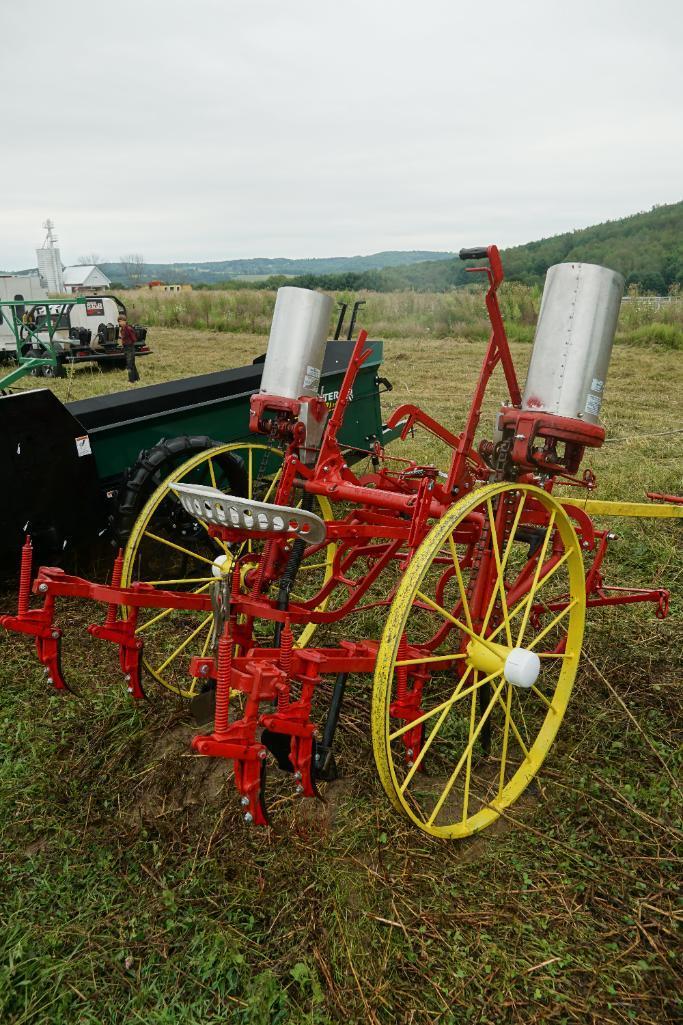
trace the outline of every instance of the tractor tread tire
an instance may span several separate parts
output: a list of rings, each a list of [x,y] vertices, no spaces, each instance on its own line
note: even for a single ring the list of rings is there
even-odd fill
[[[206,435],[194,436],[183,435],[171,438],[163,438],[151,448],[140,452],[135,463],[127,473],[127,478],[122,488],[113,532],[116,545],[125,545],[141,510],[149,496],[162,480],[172,472],[173,468],[195,454],[225,444]],[[232,454],[232,458],[241,463],[240,457]]]

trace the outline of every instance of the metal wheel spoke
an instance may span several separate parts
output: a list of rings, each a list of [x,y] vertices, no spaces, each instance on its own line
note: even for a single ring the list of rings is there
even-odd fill
[[[136,634],[141,633],[173,612],[178,610],[171,608],[167,608],[136,628]]]
[[[464,653],[453,653],[449,654],[432,656],[425,656],[416,658],[399,660],[393,664],[397,667],[411,665],[418,665],[465,659],[468,656]]]
[[[513,704],[516,700],[527,743],[530,744],[529,735],[529,730],[526,721],[519,692],[517,688],[513,688],[514,692]],[[514,722],[511,716],[511,723],[514,732]]]
[[[144,531],[143,535],[188,556],[211,566],[213,565],[213,561],[167,539],[161,537],[149,531]]]
[[[526,500],[526,493],[519,504],[515,516],[511,529],[507,544],[501,560],[497,560],[498,565],[499,577],[503,579],[511,551],[513,542]],[[485,616],[482,631],[484,633],[488,624],[495,605],[496,595],[496,591],[493,590]],[[500,625],[509,627],[509,621],[511,617],[508,614],[508,622]],[[489,508],[489,517],[491,520],[490,505],[490,499],[487,504]],[[494,540],[497,542],[497,534]],[[493,526],[495,532],[495,523]]]
[[[276,471],[263,499],[260,501],[268,502],[271,496],[279,481],[282,471],[282,467]]]
[[[529,749],[522,738],[511,714],[512,694],[513,689],[512,685],[508,684],[509,689],[507,705],[500,697],[499,702],[501,706],[506,713],[506,728],[509,724],[524,754],[526,760],[529,756]],[[505,748],[507,752],[507,742]],[[503,778],[501,772],[501,780]],[[525,728],[526,731],[526,723]]]
[[[552,703],[542,692],[536,685],[532,685],[531,690],[546,706],[550,710],[555,711]]]
[[[498,591],[500,598],[503,617],[503,624],[505,629],[508,645],[512,647],[512,640],[504,581],[504,570],[502,566],[497,532],[491,500],[487,499],[486,505],[492,534],[493,550],[497,573]],[[496,590],[494,588],[481,632],[485,633],[490,617],[495,606]]]
[[[460,700],[477,690],[500,674],[502,670],[496,672],[465,689],[461,689],[471,670],[471,666],[466,670],[451,697],[418,718],[409,722],[389,735],[389,741],[393,741],[415,727],[421,724],[440,712],[445,708],[447,709]]]
[[[167,608],[136,628],[136,635],[146,630],[151,626],[165,618],[173,612],[177,612],[178,610],[174,608]],[[215,578],[211,578],[210,582],[205,584],[201,587],[194,590],[189,593],[199,594],[207,590]]]
[[[211,482],[214,489],[219,490],[212,458],[209,456],[207,461]],[[224,554],[229,554],[227,544],[222,540],[220,538],[212,537],[212,541],[218,544],[223,550]],[[208,527],[205,521],[199,520],[200,524],[206,531],[208,534]]]
[[[558,614],[531,642],[527,647],[530,650],[534,648],[567,614],[577,603],[577,599],[575,598],[562,610]]]
[[[505,721],[501,757],[501,765],[500,769],[498,797],[501,795],[504,787],[506,762],[511,714],[510,714],[512,695],[512,685],[508,682],[506,701],[503,706],[505,711]]]
[[[213,460],[210,456],[208,459],[208,465],[211,482],[214,489],[218,490],[217,481],[213,464]]]
[[[200,656],[202,658],[206,657],[207,652],[212,640],[213,634],[213,629],[208,632],[201,651]]]
[[[165,668],[180,655],[196,636],[211,623],[213,619],[213,615],[209,614],[205,620],[194,630],[187,637],[162,664],[157,667],[154,671],[156,675],[160,674]]]
[[[466,760],[465,779],[463,789],[463,808],[461,821],[466,821],[469,799],[473,745],[472,739],[476,715],[477,695],[473,692],[471,698],[468,751]],[[475,670],[475,683],[477,674]]]
[[[555,509],[551,514],[542,547],[535,570],[534,575],[517,640],[517,646],[519,646],[527,625],[532,605],[534,595],[537,589],[540,574],[545,558],[549,542],[553,531],[556,514]]]
[[[504,570],[507,565],[508,560],[511,553],[517,530],[526,501],[526,492],[522,497],[517,509],[513,522],[505,551],[503,555],[502,563]]]
[[[419,600],[423,601],[473,639],[479,642],[490,651],[497,655],[496,649],[489,643],[489,639],[483,637],[468,627],[456,618],[439,604],[435,602],[421,591],[417,589],[416,596]]]
[[[454,770],[428,820],[426,824],[431,826],[439,813],[451,790],[466,760],[468,754],[471,750],[483,727],[488,719],[500,693],[506,681],[503,679],[494,692],[494,694],[489,703],[471,737],[465,750],[461,756]]]
[[[400,789],[404,792],[413,776],[418,769],[428,750],[433,740],[438,733],[454,701],[449,699],[445,704],[442,710],[438,721],[422,746]],[[451,699],[456,699],[456,694],[471,672],[471,667],[469,667],[461,679]],[[416,724],[410,723],[411,727]]]
[[[472,629],[472,620],[463,580],[455,543],[451,532],[448,539],[459,589],[463,610],[468,627]]]
[[[192,677],[189,685],[185,693],[187,697],[191,699],[197,695],[198,691],[199,677]]]
[[[531,592],[523,597],[513,608],[509,613],[509,621],[515,619],[524,609],[528,608],[533,596],[538,593],[541,589],[554,575],[571,556],[571,552],[567,551],[551,568],[540,580],[534,593]],[[487,638],[491,641],[500,634],[504,627],[504,624],[500,624]]]
[[[209,527],[207,523],[201,519],[197,521],[204,530],[211,541],[222,549],[224,554],[229,555],[229,550],[227,544],[221,539],[210,534]]]

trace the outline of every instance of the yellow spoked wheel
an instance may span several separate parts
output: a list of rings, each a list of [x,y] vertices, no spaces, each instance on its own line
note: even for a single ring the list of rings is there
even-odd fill
[[[204,526],[186,513],[170,489],[171,484],[181,482],[210,485],[223,491],[266,502],[273,500],[281,472],[283,456],[280,450],[264,444],[230,443],[200,452],[175,469],[156,489],[145,504],[133,527],[125,549],[122,581],[123,587],[139,581],[163,589],[201,593],[208,592],[213,581],[229,572],[235,559],[240,558],[242,581],[250,568],[257,566],[263,544],[255,540],[245,541],[241,546],[227,545],[209,536]],[[202,682],[188,674],[190,658],[210,654],[214,643],[212,614],[178,610],[141,610],[137,630],[145,644],[143,661],[146,671],[163,687],[185,698],[192,698],[200,691]],[[314,596],[331,575],[336,546],[330,543],[302,563],[297,584],[297,596],[303,599]],[[333,519],[330,503],[322,496],[314,510],[326,520]],[[306,644],[317,626],[309,623],[295,638],[297,644]],[[269,644],[273,625],[263,620],[256,627],[265,631],[263,640]]]
[[[581,650],[585,615],[585,584],[581,549],[571,522],[557,500],[536,486],[503,483],[488,485],[454,505],[428,535],[411,562],[395,596],[379,647],[372,697],[372,740],[380,780],[392,803],[426,833],[445,838],[465,837],[490,825],[520,796],[538,771],[558,731],[573,686]]]

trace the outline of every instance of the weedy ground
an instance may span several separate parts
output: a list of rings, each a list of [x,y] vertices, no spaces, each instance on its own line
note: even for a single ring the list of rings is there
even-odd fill
[[[681,1021],[679,880],[682,860],[680,707],[683,607],[680,521],[617,521],[608,568],[611,582],[671,587],[672,614],[661,622],[647,605],[590,613],[582,665],[563,727],[542,771],[525,795],[495,827],[464,842],[441,843],[421,835],[390,810],[374,770],[368,727],[370,679],[354,679],[339,730],[338,759],[345,776],[325,789],[325,802],[300,802],[279,789],[271,831],[244,829],[228,767],[189,755],[192,724],[183,706],[151,687],[149,703],[131,707],[110,653],[74,635],[88,613],[71,607],[64,618],[81,664],[74,681],[83,691],[81,699],[52,697],[23,640],[0,638],[0,748],[0,1021],[13,1025],[328,1023],[581,1023],[659,1025]],[[645,489],[683,493],[683,365],[676,351],[620,345],[615,348],[604,410],[609,442],[587,460],[599,478],[598,496],[638,500]],[[386,343],[384,371],[395,386],[385,405],[414,401],[456,431],[461,427],[483,352],[481,340],[423,335]],[[155,354],[139,362],[144,384],[247,362],[264,348],[263,336],[155,329],[149,338]],[[53,386],[63,399],[127,388],[123,372],[81,371]],[[418,435],[404,449],[418,459],[445,460]],[[494,387],[481,425],[486,434],[497,402],[507,396]],[[518,343],[513,349],[523,374],[530,347]],[[382,620],[365,617],[361,629],[378,637]]]

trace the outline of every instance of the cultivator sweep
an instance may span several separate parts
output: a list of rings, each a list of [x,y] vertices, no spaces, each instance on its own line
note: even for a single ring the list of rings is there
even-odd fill
[[[114,565],[110,584],[94,583],[50,567],[40,567],[31,588],[43,606],[30,608],[31,542],[23,548],[18,613],[0,618],[5,628],[36,637],[37,654],[54,689],[68,688],[61,669],[57,598],[83,598],[105,605],[104,620],[87,628],[92,636],[118,645],[123,676],[133,698],[143,698],[143,673],[191,701],[197,715],[213,725],[191,742],[196,754],[231,760],[245,823],[266,824],[265,777],[269,762],[292,774],[296,794],[313,798],[319,781],[335,778],[334,738],[349,674],[372,674],[371,731],[377,770],[392,804],[427,833],[453,839],[488,826],[521,794],[538,770],[558,731],[579,665],[586,607],[651,601],[659,618],[668,614],[667,590],[610,588],[603,582],[602,563],[612,534],[595,526],[592,514],[682,517],[681,501],[657,495],[664,503],[603,503],[589,498],[596,482],[589,470],[577,477],[585,450],[603,444],[598,418],[623,283],[616,273],[590,265],[559,265],[549,271],[526,388],[519,387],[496,296],[503,274],[498,249],[462,250],[463,259],[487,261],[470,269],[488,276],[486,304],[493,329],[464,429],[456,435],[413,405],[401,405],[388,421],[404,438],[420,427],[451,452],[447,470],[388,456],[378,441],[369,445],[364,471],[351,467],[337,437],[353,399],[354,382],[369,353],[361,331],[331,414],[317,392],[331,301],[318,293],[285,287],[278,296],[260,392],[252,397],[249,423],[254,445],[226,446],[195,456],[158,487]],[[491,437],[474,446],[487,384],[500,363],[509,392]],[[382,623],[371,638],[312,643],[340,623],[362,637],[364,623]],[[558,487],[584,490],[579,499],[556,493]]]

